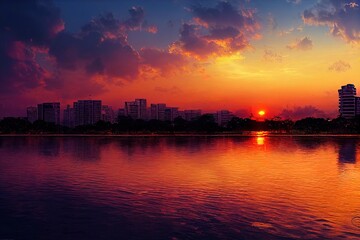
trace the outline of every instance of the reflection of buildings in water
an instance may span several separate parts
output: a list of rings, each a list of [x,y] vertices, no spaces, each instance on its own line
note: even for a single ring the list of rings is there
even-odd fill
[[[342,139],[338,141],[339,148],[338,157],[338,161],[341,163],[356,163],[356,154],[357,156],[356,149],[357,141],[354,139]]]
[[[44,137],[37,140],[36,143],[38,147],[39,153],[44,156],[51,157],[57,157],[60,153],[60,143],[58,138],[48,137]]]
[[[78,160],[87,161],[96,161],[100,159],[102,146],[107,142],[100,138],[86,137],[80,137],[78,138],[74,138],[64,139],[63,146],[65,152],[67,152],[71,153],[74,158],[74,159]]]

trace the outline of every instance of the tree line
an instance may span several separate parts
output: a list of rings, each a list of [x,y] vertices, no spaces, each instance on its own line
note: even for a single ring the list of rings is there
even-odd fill
[[[234,117],[224,126],[218,126],[212,114],[205,114],[191,121],[187,121],[179,117],[172,121],[149,120],[133,119],[129,117],[119,117],[115,123],[100,121],[93,125],[78,126],[74,128],[70,128],[63,126],[45,122],[40,120],[30,123],[27,119],[21,118],[5,118],[0,121],[0,134],[158,134],[187,133],[243,133],[249,131],[268,131],[276,133],[303,134],[331,133],[336,134],[360,134],[360,118],[349,119],[339,118],[334,119],[314,118],[310,117],[295,121],[288,119],[282,119],[279,117],[262,121],[257,121],[250,118],[244,118]]]

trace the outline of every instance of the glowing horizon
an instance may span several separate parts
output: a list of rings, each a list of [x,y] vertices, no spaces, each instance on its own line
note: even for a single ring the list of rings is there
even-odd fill
[[[175,1],[158,4],[143,0],[118,2],[106,1],[101,3],[77,1],[72,2],[56,1],[46,3],[5,1],[1,3],[2,20],[0,61],[5,64],[0,68],[1,90],[0,117],[7,115],[21,116],[25,114],[25,108],[42,102],[61,102],[63,108],[79,99],[101,99],[104,104],[112,106],[116,109],[123,107],[123,102],[145,97],[149,103],[162,103],[183,109],[201,109],[205,112],[227,109],[240,116],[258,115],[259,110],[266,109],[266,118],[288,114],[299,116],[335,117],[338,112],[338,88],[351,82],[359,87],[360,65],[360,28],[358,22],[360,18],[359,0],[355,0],[350,4],[343,0],[337,2],[325,1],[299,1],[281,0],[266,2],[257,0],[245,1]],[[329,19],[322,19],[322,13],[330,15]],[[80,15],[73,9],[83,9]]]

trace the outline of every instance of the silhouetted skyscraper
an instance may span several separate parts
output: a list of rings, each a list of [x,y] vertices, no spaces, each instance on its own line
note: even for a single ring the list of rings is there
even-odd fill
[[[138,107],[138,118],[141,119],[146,120],[148,119],[147,112],[147,100],[145,99],[135,99],[135,101]]]
[[[354,118],[356,114],[356,89],[354,85],[352,84],[348,84],[340,87],[342,88],[338,90],[339,96],[339,113],[341,117],[348,118]]]
[[[76,102],[74,102],[75,125],[75,126],[84,125],[92,125],[96,123],[101,120],[101,108],[102,104],[101,100],[79,100]]]
[[[46,103],[38,104],[38,109],[37,107],[38,113],[38,119],[41,120],[46,121],[44,122],[54,123],[57,125],[61,124],[60,123],[60,103],[58,102],[55,102],[51,103]]]
[[[71,128],[75,127],[75,113],[74,108],[71,108],[70,105],[67,105],[67,107],[63,112],[63,125],[67,127]]]
[[[111,106],[105,105],[102,106],[102,111],[101,120],[107,122],[114,123],[115,121],[115,114]]]
[[[175,118],[179,116],[178,109],[177,107],[166,107],[164,113],[165,122],[166,121],[174,121]]]
[[[162,121],[166,120],[165,119],[165,114],[166,104],[161,103],[159,104],[151,104],[150,109],[150,119],[154,119]]]
[[[220,126],[226,126],[226,125],[231,119],[234,116],[230,111],[226,110],[220,110],[222,111],[218,111],[214,114],[215,122]]]
[[[27,117],[28,121],[32,123],[36,121],[37,119],[38,121],[38,108],[36,107],[28,107],[27,110]]]
[[[148,119],[147,112],[147,103],[146,99],[135,99],[135,101],[125,102],[125,115],[130,117],[134,119],[141,119],[146,120]]]

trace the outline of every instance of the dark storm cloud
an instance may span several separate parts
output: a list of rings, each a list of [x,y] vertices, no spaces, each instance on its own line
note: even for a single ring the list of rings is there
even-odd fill
[[[117,19],[110,13],[99,16],[91,20],[88,24],[84,25],[79,33],[74,34],[63,31],[56,37],[50,46],[49,52],[51,56],[55,57],[57,65],[60,69],[78,71],[84,71],[91,76],[95,74],[103,75],[109,78],[119,78],[132,79],[136,78],[139,72],[140,56],[127,41],[127,35],[129,30],[133,30],[141,25],[143,21],[143,9],[138,7],[130,10],[131,17],[125,21],[121,21]]]
[[[76,71],[85,69],[88,74],[104,74],[110,77],[115,77],[129,78],[136,77],[138,73],[139,61],[139,57],[136,51],[129,45],[124,41],[124,36],[116,37],[114,32],[100,32],[91,31],[89,32],[82,32],[76,35],[64,32],[60,33],[51,46],[49,53],[55,57],[58,67],[67,70],[72,70]],[[110,33],[111,37],[107,36]]]
[[[39,51],[43,51],[55,36],[63,27],[63,23],[60,17],[60,11],[50,1],[37,1],[33,0],[23,1],[9,1],[5,0],[0,2],[0,91],[3,93],[9,93],[28,88],[33,88],[39,86],[46,72],[35,60],[36,55]]]
[[[215,54],[219,55],[226,54],[236,51],[243,50],[249,46],[249,40],[255,36],[259,26],[253,10],[243,8],[239,9],[231,4],[230,2],[220,2],[214,7],[207,7],[200,5],[194,6],[190,9],[194,17],[193,19],[193,23],[184,23],[180,31],[180,40],[176,43],[185,51],[194,54],[200,57],[205,57],[211,54]]]
[[[360,43],[360,13],[359,0],[346,1],[342,0],[319,0],[312,8],[308,9],[303,12],[303,19],[306,24],[313,25],[325,25],[329,26],[331,33],[335,36],[342,37],[345,41],[355,43]]]

